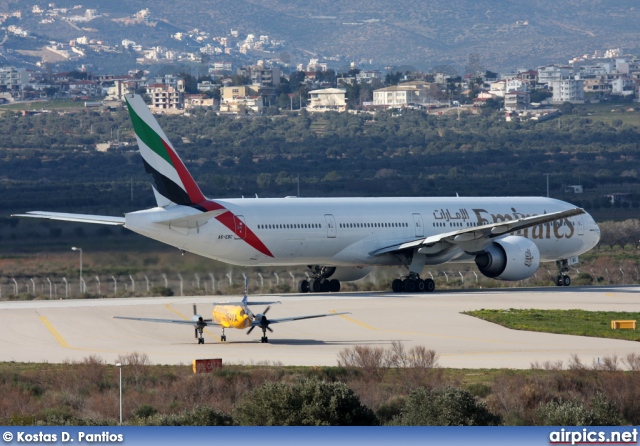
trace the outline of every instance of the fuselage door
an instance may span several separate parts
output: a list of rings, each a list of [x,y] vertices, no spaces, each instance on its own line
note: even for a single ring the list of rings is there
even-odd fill
[[[335,220],[333,215],[329,214],[325,214],[325,218],[327,225],[327,237],[330,238],[335,238],[337,234],[337,232]]]
[[[240,239],[244,240],[246,237],[246,226],[244,218],[245,217],[241,215],[237,215],[235,219],[235,239]]]
[[[577,216],[575,222],[576,220],[577,232],[578,236],[583,236],[584,234],[584,226],[582,216],[578,215],[580,216]]]
[[[423,221],[420,213],[414,213],[413,216],[415,227],[415,236],[418,237],[423,237],[424,235]]]

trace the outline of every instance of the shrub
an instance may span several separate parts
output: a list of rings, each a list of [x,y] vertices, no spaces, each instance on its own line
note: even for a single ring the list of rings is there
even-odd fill
[[[500,417],[490,412],[484,402],[477,402],[470,393],[460,388],[447,387],[439,390],[430,390],[426,388],[419,388],[409,394],[403,409],[401,415],[394,420],[394,424],[408,426],[488,426],[499,425],[501,421]]]
[[[173,290],[170,288],[162,286],[153,286],[152,288],[151,286],[149,293],[153,296],[173,296],[174,294]]]
[[[298,382],[291,385],[280,382],[268,382],[248,394],[244,398],[236,407],[234,418],[239,425],[258,425],[269,426],[284,425],[307,426],[340,426],[379,425],[378,421],[373,411],[362,405],[358,397],[343,383],[329,383],[315,379],[302,379]]]
[[[136,417],[128,424],[135,425],[158,426],[230,426],[234,425],[232,416],[215,411],[211,406],[198,406],[193,409],[184,411],[178,414],[160,414],[156,413],[146,417]]]
[[[541,404],[536,411],[536,415],[539,421],[538,425],[593,426],[620,425],[621,421],[618,411],[614,404],[606,400],[605,396],[599,393],[592,399],[590,407],[587,407],[584,402],[577,400],[568,400],[560,399],[556,401],[551,401],[545,404]]]

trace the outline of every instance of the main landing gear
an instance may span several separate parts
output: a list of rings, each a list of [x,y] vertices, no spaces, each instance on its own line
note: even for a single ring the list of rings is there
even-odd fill
[[[303,280],[298,283],[298,292],[303,293],[313,292],[314,293],[339,292],[341,287],[340,281],[335,279],[328,279],[335,272],[336,268],[334,267],[316,266],[318,265],[310,266],[309,267],[313,275],[310,280]]]
[[[571,279],[567,274],[569,270],[568,261],[565,259],[556,262],[559,272],[558,276],[556,278],[556,286],[571,286]]]
[[[397,279],[393,280],[392,285],[392,289],[394,293],[407,292],[411,293],[416,292],[433,292],[435,289],[435,284],[434,280],[430,278],[422,280],[417,274],[410,274],[407,278],[403,279]]]
[[[197,338],[198,342],[198,344],[204,344],[203,329],[205,327],[196,327],[195,332],[195,337]]]

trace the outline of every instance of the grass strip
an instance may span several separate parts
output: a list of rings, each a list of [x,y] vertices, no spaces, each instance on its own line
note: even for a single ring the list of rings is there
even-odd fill
[[[572,335],[640,341],[640,330],[611,329],[611,320],[636,320],[640,326],[640,312],[586,311],[577,309],[563,310],[517,309],[482,309],[462,313],[472,316],[513,329],[519,330],[543,332]]]

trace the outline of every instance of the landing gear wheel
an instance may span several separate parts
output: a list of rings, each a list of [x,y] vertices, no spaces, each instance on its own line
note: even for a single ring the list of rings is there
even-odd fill
[[[310,290],[310,285],[309,281],[305,280],[303,280],[298,283],[298,292],[301,293],[308,293]]]
[[[419,292],[425,292],[426,290],[426,286],[424,281],[420,279],[416,279],[416,291]]]
[[[226,335],[222,335],[220,339],[221,339],[221,342],[226,342]]]
[[[329,291],[333,293],[341,291],[340,290],[341,286],[340,281],[337,280],[337,279],[333,279],[329,281]]]
[[[559,286],[563,286],[564,283],[563,276],[559,275],[556,279],[556,285]]]
[[[394,279],[392,282],[392,290],[394,293],[398,293],[403,291],[402,280],[400,279]]]
[[[204,338],[198,338],[198,344],[204,344]]]
[[[429,278],[424,280],[425,288],[425,292],[433,292],[435,289],[435,284],[434,280]]]
[[[321,283],[319,279],[315,279],[310,282],[310,291],[316,293],[322,292],[321,291],[322,287]]]
[[[563,279],[563,286],[570,286],[571,284],[571,278],[568,276],[563,276],[562,281]]]
[[[268,343],[268,338],[265,336],[264,335],[261,339],[261,343]]]
[[[413,293],[411,292],[415,292],[416,288],[416,284],[414,280],[412,279],[404,279],[402,283],[403,287],[403,291]]]
[[[320,291],[324,293],[329,292],[330,290],[330,285],[328,280],[324,279],[323,278],[320,282]]]

